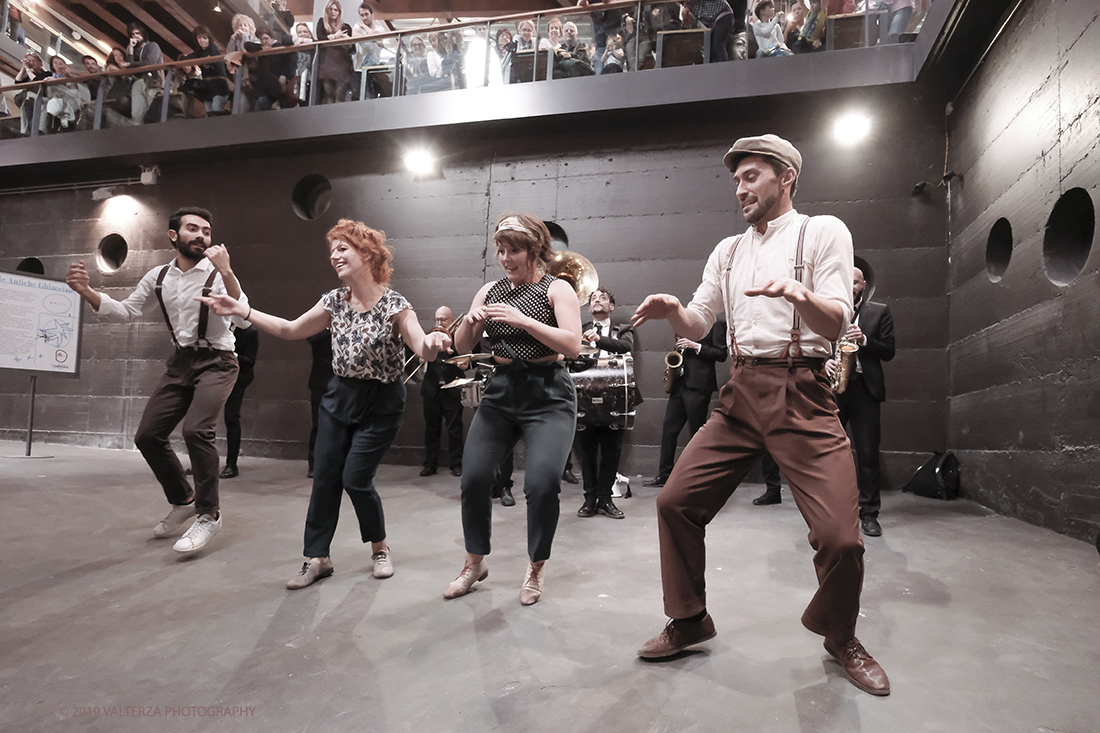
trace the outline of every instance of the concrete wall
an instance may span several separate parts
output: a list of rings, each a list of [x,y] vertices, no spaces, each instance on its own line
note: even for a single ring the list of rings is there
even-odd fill
[[[0,197],[0,267],[11,269],[26,255],[43,258],[49,275],[60,277],[74,258],[91,262],[96,243],[113,230],[128,238],[132,250],[123,268],[114,274],[93,273],[93,286],[124,296],[147,269],[170,258],[163,224],[174,207],[187,202],[206,206],[214,212],[214,241],[228,243],[236,271],[257,307],[287,316],[299,314],[336,282],[327,262],[324,233],[344,214],[385,230],[396,254],[394,286],[411,300],[426,327],[439,304],[464,312],[478,286],[498,273],[487,245],[490,225],[505,210],[530,210],[565,227],[574,249],[590,258],[619,302],[616,316],[626,318],[647,293],[665,291],[689,298],[715,242],[744,228],[721,157],[735,137],[769,131],[788,136],[807,160],[795,204],[804,213],[839,215],[853,231],[857,254],[870,262],[876,273],[877,299],[891,304],[897,328],[898,357],[887,366],[888,400],[884,410],[883,446],[887,487],[898,488],[930,451],[945,446],[947,367],[945,203],[942,193],[911,197],[915,182],[937,179],[942,159],[943,122],[900,89],[804,95],[670,109],[666,113],[564,118],[558,126],[518,121],[491,131],[455,127],[432,131],[435,146],[446,153],[442,179],[417,182],[398,169],[401,138],[387,134],[355,139],[320,151],[309,140],[230,162],[216,158],[164,164],[159,186],[128,188],[136,203],[116,221],[85,191]],[[39,439],[126,448],[171,346],[155,308],[140,325],[110,325],[88,313],[82,378],[40,380],[37,425]],[[308,427],[308,346],[262,335],[257,376],[244,403],[244,455],[304,456]],[[660,383],[664,356],[675,340],[667,325],[655,322],[639,329],[635,372],[646,398],[625,450],[623,472],[651,475],[656,469],[664,402]],[[332,183],[332,208],[318,220],[304,221],[292,212],[290,192],[306,174],[322,174]],[[0,373],[0,436],[19,438],[26,411],[26,375]],[[877,121],[872,139],[860,146],[840,147],[831,137],[832,117],[850,104],[872,111]],[[419,394],[411,394],[403,427],[388,460],[410,464],[421,461],[422,424]]]
[[[1094,235],[1077,251],[1085,265],[1069,284],[1054,284],[1043,256],[1046,224],[1059,197],[1074,188],[1083,188],[1094,205],[1100,201],[1100,54],[1100,11],[1095,4],[1073,0],[1034,0],[1023,5],[957,103],[949,122],[951,145],[950,168],[963,177],[952,184],[952,236],[949,275],[951,379],[949,397],[949,445],[962,461],[965,494],[996,510],[1074,536],[1091,539],[1100,525],[1100,413],[1097,370],[1100,275],[1096,253],[1086,256]],[[1002,216],[1010,222],[1013,240],[1010,261],[998,283],[987,274],[986,251],[991,227]]]

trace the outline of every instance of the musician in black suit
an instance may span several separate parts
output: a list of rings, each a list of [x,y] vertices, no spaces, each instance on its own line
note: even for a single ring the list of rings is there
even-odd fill
[[[700,343],[681,337],[677,337],[676,348],[682,355],[682,375],[676,379],[669,394],[664,420],[659,469],[656,478],[642,483],[646,486],[664,486],[674,465],[678,437],[686,423],[689,430],[689,439],[706,422],[711,397],[717,389],[715,364],[726,360],[729,356],[725,322],[717,321]]]
[[[427,363],[421,390],[425,423],[425,457],[420,476],[434,475],[437,471],[443,422],[447,427],[450,471],[456,478],[461,476],[463,445],[463,429],[461,395],[457,388],[441,389],[442,385],[466,376],[458,366],[445,363],[444,361],[457,355],[453,349],[439,352],[434,361]],[[447,330],[455,320],[450,308],[442,306],[435,313],[435,330]]]
[[[881,429],[880,420],[880,407],[885,398],[885,385],[882,362],[891,360],[895,354],[894,328],[889,306],[863,300],[866,284],[863,272],[858,268],[854,268],[853,281],[853,298],[856,312],[852,323],[848,328],[844,338],[859,345],[856,363],[845,391],[837,396],[840,420],[849,428],[856,453],[857,480],[859,491],[859,511],[863,533],[868,536],[880,536],[882,532],[878,519],[880,500],[879,446]],[[836,360],[830,360],[825,366],[830,376],[836,367]]]
[[[583,430],[578,430],[575,442],[575,449],[581,466],[585,498],[584,503],[577,513],[579,517],[592,517],[598,513],[616,519],[623,519],[625,515],[612,501],[612,490],[615,482],[622,450],[623,430],[613,428],[609,425],[586,425]],[[635,345],[633,327],[628,324],[613,324],[610,317],[615,308],[615,298],[606,288],[600,287],[590,295],[589,308],[593,320],[582,325],[582,341],[599,349],[598,357],[613,354],[629,354]]]

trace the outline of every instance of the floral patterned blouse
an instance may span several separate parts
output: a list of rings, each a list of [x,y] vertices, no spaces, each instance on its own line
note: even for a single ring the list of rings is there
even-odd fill
[[[386,382],[401,381],[404,377],[403,369],[404,361],[403,340],[394,322],[394,316],[412,306],[405,298],[394,290],[387,288],[379,300],[369,311],[362,313],[353,309],[348,300],[349,288],[341,287],[322,295],[322,305],[331,315],[333,371],[337,376]]]

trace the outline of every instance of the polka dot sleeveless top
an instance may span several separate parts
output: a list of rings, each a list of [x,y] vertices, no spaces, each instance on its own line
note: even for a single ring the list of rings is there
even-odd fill
[[[513,288],[507,278],[500,278],[486,294],[485,299],[486,304],[503,303],[514,306],[525,315],[553,327],[558,327],[556,315],[548,297],[548,289],[556,277],[545,274],[538,282],[524,284]],[[517,355],[524,360],[535,360],[559,353],[522,329],[504,323],[488,320],[485,327],[494,355],[504,358],[513,358]],[[516,353],[508,352],[505,343]]]

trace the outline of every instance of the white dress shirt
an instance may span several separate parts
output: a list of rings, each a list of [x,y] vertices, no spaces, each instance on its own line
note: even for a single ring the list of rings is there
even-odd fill
[[[210,273],[216,268],[205,257],[186,272],[181,271],[173,258],[162,284],[162,297],[180,347],[197,346],[200,304],[195,298],[200,296]],[[130,296],[120,302],[101,292],[101,303],[98,313],[106,319],[114,321],[130,321],[141,317],[146,308],[154,307],[159,321],[163,320],[155,292],[156,282],[163,264],[147,272]],[[235,341],[230,325],[244,329],[251,324],[239,318],[218,316],[210,310],[207,321],[206,340],[211,348],[226,351],[234,351]],[[211,286],[211,293],[226,294],[226,289],[219,273]],[[239,301],[247,305],[249,300],[242,289]]]
[[[853,245],[850,232],[840,219],[830,216],[805,217],[792,210],[769,222],[764,236],[753,227],[740,237],[729,237],[721,241],[712,252],[705,267],[702,281],[687,308],[702,316],[707,332],[721,313],[725,312],[730,345],[735,341],[741,355],[757,357],[780,357],[789,342],[795,307],[785,299],[744,295],[744,291],[778,278],[793,278],[799,232],[803,221],[809,219],[804,244],[802,283],[818,296],[842,304],[844,313],[843,325],[837,334],[817,334],[802,321],[800,341],[803,355],[828,358],[831,353],[831,342],[841,335],[852,318]],[[741,240],[730,264],[730,254],[737,240]]]

